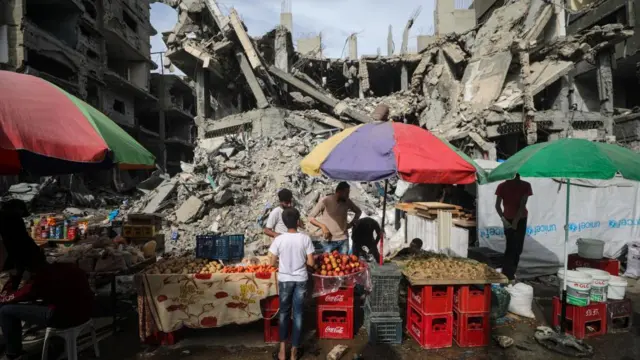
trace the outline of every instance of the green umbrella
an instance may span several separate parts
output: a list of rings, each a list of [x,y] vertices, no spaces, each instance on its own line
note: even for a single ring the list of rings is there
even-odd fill
[[[618,174],[629,180],[640,181],[640,155],[632,151],[616,145],[593,142],[582,139],[562,139],[554,141],[541,143],[526,147],[511,157],[491,172],[488,177],[489,182],[512,179],[518,174],[523,177],[560,178],[565,179],[567,184],[566,199],[564,262],[564,270],[566,274],[569,233],[568,225],[569,221],[570,187],[571,179],[598,179],[603,180],[612,179]],[[566,297],[566,276],[565,274],[563,285],[563,297]],[[563,298],[563,320],[566,302]],[[564,320],[562,329],[564,333]]]

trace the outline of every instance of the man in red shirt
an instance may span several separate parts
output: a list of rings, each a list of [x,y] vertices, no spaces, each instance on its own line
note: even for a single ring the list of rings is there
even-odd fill
[[[504,231],[506,239],[506,247],[502,272],[511,281],[515,280],[515,275],[523,248],[527,224],[527,217],[528,213],[526,207],[528,197],[533,195],[532,189],[530,183],[521,180],[519,174],[516,174],[515,178],[499,184],[495,193],[497,197],[495,205],[496,210],[504,225]]]
[[[75,265],[62,263],[48,264],[42,253],[35,253],[29,261],[23,261],[27,265],[25,269],[31,273],[31,280],[16,291],[10,291],[18,286],[7,283],[0,294],[0,326],[7,343],[5,358],[10,360],[21,359],[23,354],[22,343],[22,321],[35,325],[48,326],[59,328],[66,328],[78,326],[86,322],[91,318],[94,295],[89,285],[86,273]]]

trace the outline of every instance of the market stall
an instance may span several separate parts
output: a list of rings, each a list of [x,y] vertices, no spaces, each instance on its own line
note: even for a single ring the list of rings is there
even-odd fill
[[[277,295],[276,269],[265,264],[267,259],[245,259],[245,263],[235,266],[223,266],[219,262],[196,258],[192,256],[176,256],[163,259],[136,276],[135,280],[138,292],[139,326],[139,334],[142,342],[161,333],[168,334],[185,327],[192,328],[213,328],[233,324],[245,324],[263,319],[260,303],[263,299]]]

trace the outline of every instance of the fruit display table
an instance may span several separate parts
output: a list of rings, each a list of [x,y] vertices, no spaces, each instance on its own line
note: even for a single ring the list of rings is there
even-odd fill
[[[142,273],[135,276],[138,290],[139,336],[143,342],[159,333],[171,333],[184,327],[193,328],[212,328],[232,324],[244,324],[263,319],[259,301],[277,294],[276,273],[220,273],[208,274],[204,273],[179,275],[167,274],[152,274]]]

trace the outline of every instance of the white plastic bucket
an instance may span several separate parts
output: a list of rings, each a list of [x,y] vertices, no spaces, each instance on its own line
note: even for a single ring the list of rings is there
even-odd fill
[[[592,280],[592,276],[586,273],[569,270],[567,272],[567,304],[578,306],[588,306],[590,303],[590,293]],[[560,269],[557,274],[560,280],[560,296],[562,296],[562,286],[564,278],[564,270]]]
[[[578,255],[583,258],[590,259],[594,259],[598,260],[603,258],[604,254],[604,241],[595,239],[581,238],[577,240],[578,251]]]
[[[625,296],[626,288],[628,284],[627,280],[621,277],[611,275],[609,282],[607,296],[608,294],[608,299],[617,300],[622,300]]]
[[[606,302],[607,298],[608,288],[609,282],[611,275],[607,272],[602,270],[582,267],[575,269],[579,272],[583,272],[592,276],[592,280],[590,294],[590,300],[593,302]]]

